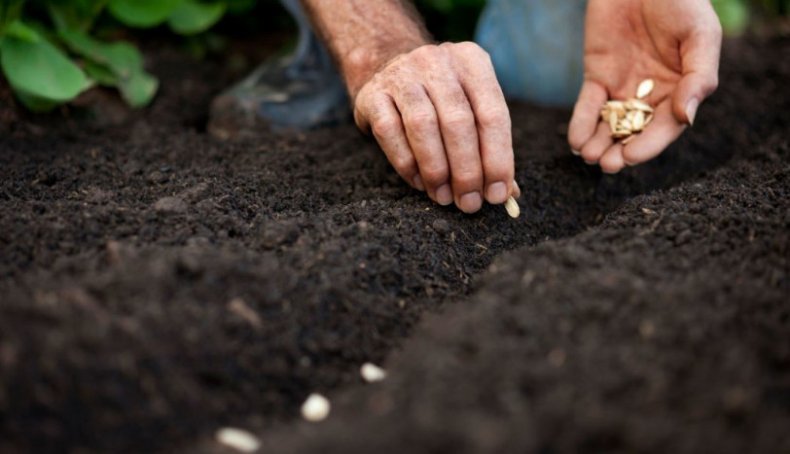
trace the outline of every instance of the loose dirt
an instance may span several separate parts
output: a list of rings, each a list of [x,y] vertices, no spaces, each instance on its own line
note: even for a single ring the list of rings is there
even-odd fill
[[[208,102],[232,77],[218,62],[197,63],[167,49],[156,53],[150,68],[164,79],[162,92],[153,107],[134,115],[105,103],[33,119],[0,105],[0,168],[0,452],[227,452],[213,438],[217,428],[243,427],[261,438],[263,452],[493,452],[646,451],[779,452],[790,450],[790,295],[788,278],[789,174],[786,112],[790,111],[790,39],[726,43],[720,92],[701,108],[696,126],[655,162],[607,177],[570,154],[564,136],[569,112],[519,105],[512,106],[522,217],[513,221],[501,207],[487,207],[474,217],[436,206],[400,181],[374,143],[349,126],[301,134],[266,134],[230,143],[215,141],[204,132]],[[300,421],[299,407],[313,391],[331,398],[332,414],[316,425]],[[384,366],[389,377],[379,384],[364,384],[358,368],[367,361]]]

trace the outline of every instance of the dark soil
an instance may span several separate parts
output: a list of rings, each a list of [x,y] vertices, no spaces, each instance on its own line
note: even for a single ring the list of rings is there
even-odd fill
[[[568,112],[518,105],[513,110],[522,217],[514,222],[497,206],[470,217],[435,205],[400,182],[375,144],[349,126],[305,134],[269,135],[226,144],[204,134],[208,100],[235,76],[217,62],[195,63],[171,51],[159,50],[150,68],[164,79],[162,94],[151,108],[132,115],[105,102],[34,119],[0,106],[0,388],[0,452],[220,452],[213,431],[228,424],[258,432],[268,452],[561,452],[581,451],[790,452],[790,283],[788,279],[789,179],[790,39],[727,43],[720,92],[704,106],[693,130],[655,162],[608,177],[569,154],[564,137]],[[313,390],[328,394],[335,406],[328,422],[313,425],[297,421],[299,404]],[[357,367],[368,360],[386,365],[391,377],[380,385],[362,385]]]

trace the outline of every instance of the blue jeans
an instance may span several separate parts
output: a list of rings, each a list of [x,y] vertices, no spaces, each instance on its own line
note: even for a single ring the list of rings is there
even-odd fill
[[[509,98],[556,106],[569,106],[574,103],[583,80],[583,52],[586,0],[489,0],[478,24],[475,41],[490,53],[499,81],[505,93]]]

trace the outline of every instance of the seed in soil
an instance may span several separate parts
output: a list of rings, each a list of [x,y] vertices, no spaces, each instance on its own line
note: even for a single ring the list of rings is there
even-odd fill
[[[360,369],[360,374],[365,381],[369,383],[379,382],[385,379],[387,375],[386,371],[379,367],[374,364],[368,362],[362,365]]]
[[[639,84],[637,91],[637,97],[629,99],[625,101],[617,100],[608,101],[603,107],[600,114],[603,121],[609,124],[612,138],[616,140],[622,140],[622,144],[626,144],[633,140],[636,134],[640,133],[652,122],[654,110],[651,106],[642,100],[650,94],[654,88],[655,84],[652,79],[648,79]]]
[[[505,205],[506,210],[510,217],[514,218],[518,218],[520,215],[520,209],[518,204],[512,195],[506,202]]]
[[[304,419],[310,422],[320,422],[327,418],[330,412],[331,405],[328,399],[322,395],[316,393],[312,393],[303,404],[301,408],[301,413]]]
[[[234,450],[245,453],[251,453],[257,451],[260,446],[259,440],[252,434],[244,430],[230,427],[226,427],[217,431],[216,436],[217,442]]]

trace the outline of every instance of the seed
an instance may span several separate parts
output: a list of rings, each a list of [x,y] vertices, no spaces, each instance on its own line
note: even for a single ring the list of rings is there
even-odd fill
[[[218,430],[215,437],[218,443],[219,443],[243,453],[251,453],[257,451],[260,446],[260,441],[252,434],[244,430],[229,427]]]
[[[632,123],[627,117],[619,122],[617,130],[627,130],[625,131],[631,132],[634,128]]]
[[[653,112],[653,108],[644,102],[640,100],[636,99],[631,99],[626,102],[626,108],[630,110],[637,110],[645,112],[651,113]]]
[[[329,414],[331,406],[329,400],[320,394],[312,393],[302,405],[301,410],[302,417],[309,422],[319,422],[325,420]]]
[[[645,116],[643,111],[635,111],[632,121],[632,129],[636,132],[641,132],[645,125]]]
[[[636,95],[638,99],[644,99],[651,94],[655,86],[655,82],[651,79],[646,79],[639,84]]]
[[[371,383],[382,381],[386,378],[387,374],[385,370],[379,367],[374,364],[368,362],[362,365],[360,369],[360,373],[362,377],[366,382]]]
[[[611,131],[613,132],[617,130],[618,118],[618,114],[614,111],[610,111],[609,115],[609,119],[608,119]]]
[[[514,218],[518,218],[520,215],[520,208],[518,204],[512,196],[506,201],[505,206],[506,210],[510,217]]]
[[[632,132],[629,130],[616,130],[611,136],[615,139],[621,139],[626,138],[632,135]]]

